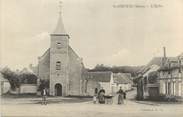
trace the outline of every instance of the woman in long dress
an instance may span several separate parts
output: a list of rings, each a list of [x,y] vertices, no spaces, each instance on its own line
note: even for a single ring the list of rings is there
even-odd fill
[[[118,97],[118,104],[123,104],[124,102],[124,93],[122,89],[121,90],[121,86],[118,92],[117,91]]]

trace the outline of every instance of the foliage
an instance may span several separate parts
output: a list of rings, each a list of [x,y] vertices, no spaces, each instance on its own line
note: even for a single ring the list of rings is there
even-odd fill
[[[148,78],[148,82],[151,83],[156,83],[158,78],[158,72],[156,71],[152,72],[151,71],[148,75],[149,77]]]
[[[19,76],[21,84],[36,84],[37,82],[37,76],[31,73],[21,73],[23,74],[19,74]]]
[[[138,76],[137,75],[138,71],[143,67],[141,66],[111,66],[113,67],[102,65],[104,64],[98,64],[92,69],[88,69],[88,71],[112,71],[114,73],[131,73],[132,77]]]
[[[12,71],[8,68],[4,68],[4,70],[3,68],[1,72],[3,76],[3,77],[7,79],[9,82],[11,86],[11,89],[14,90],[16,89],[14,88],[18,88],[20,85],[20,81],[18,77],[18,74]]]
[[[40,80],[40,84],[38,88],[38,91],[41,91],[45,88],[49,89],[49,82],[51,81],[47,80]]]
[[[13,71],[9,68],[7,67],[3,69],[2,68],[1,72],[4,78],[8,80],[11,86],[11,89],[14,90],[17,88],[19,88],[21,84],[36,84],[37,82],[37,76],[29,72],[25,73],[22,73],[17,71]]]

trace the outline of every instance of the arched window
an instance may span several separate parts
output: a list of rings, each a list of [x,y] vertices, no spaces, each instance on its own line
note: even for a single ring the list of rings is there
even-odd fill
[[[56,63],[56,70],[61,70],[61,63],[62,62],[58,61]]]

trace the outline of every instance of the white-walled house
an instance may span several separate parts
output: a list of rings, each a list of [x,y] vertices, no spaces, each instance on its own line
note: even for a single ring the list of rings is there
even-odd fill
[[[137,88],[137,95],[138,99],[143,99],[148,97],[152,99],[159,99],[160,95],[161,96],[168,98],[174,97],[178,97],[182,98],[183,96],[183,54],[180,55],[176,57],[169,57],[163,56],[165,57],[159,57],[153,58],[153,59],[149,64],[144,67],[139,76],[139,78]],[[150,78],[149,74],[153,72],[157,72],[157,76],[152,78],[155,78],[153,82],[151,81],[154,79],[148,79]]]
[[[168,97],[172,96],[179,97],[183,97],[183,59],[178,57],[173,59],[168,59],[167,57],[166,64],[164,66],[163,65],[159,71],[159,77],[160,91],[160,95],[163,95]]]
[[[115,87],[115,91],[113,92],[117,92],[120,88],[121,87],[123,91],[128,91],[132,89],[133,81],[131,79],[131,74],[127,73],[115,73],[117,74],[113,74],[113,76]]]
[[[109,71],[105,72],[89,72],[88,71],[86,80],[85,85],[86,86],[85,91],[86,95],[91,95],[91,96],[95,94],[93,93],[97,93],[102,87],[105,90],[106,94],[110,94],[111,93],[111,89],[113,82],[113,73]]]
[[[86,89],[85,91],[86,95],[90,95],[91,96],[95,94],[93,93],[97,93],[102,87],[105,91],[105,95],[111,95],[116,94],[116,93],[120,88],[121,86],[124,91],[132,90],[130,89],[132,89],[132,85],[133,83],[131,79],[131,74],[127,73],[113,73],[110,71],[104,71],[100,72],[88,72],[88,74],[87,76],[85,85]]]
[[[10,84],[8,80],[4,78],[2,74],[0,72],[0,81],[1,85],[0,83],[1,88],[0,93],[1,95],[7,93],[10,89]]]

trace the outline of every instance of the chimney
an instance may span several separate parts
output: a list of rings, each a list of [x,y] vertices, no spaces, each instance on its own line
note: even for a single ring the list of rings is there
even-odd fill
[[[164,60],[166,57],[166,47],[163,47],[163,48]]]
[[[165,66],[166,62],[166,47],[163,47],[163,55],[162,62],[162,66]]]

